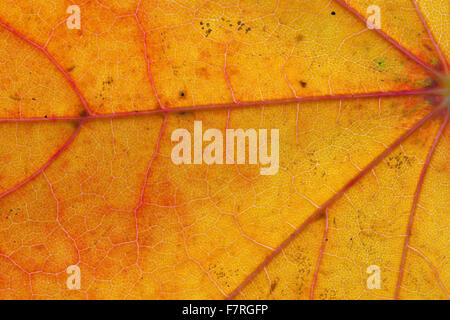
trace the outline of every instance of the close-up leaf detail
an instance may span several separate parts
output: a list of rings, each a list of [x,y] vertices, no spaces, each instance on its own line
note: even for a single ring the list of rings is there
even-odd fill
[[[450,299],[450,73],[450,2],[446,0],[72,0],[1,0],[0,5],[0,299],[405,299]],[[262,163],[176,164],[170,159],[174,144],[170,134],[181,127],[192,133],[199,120],[206,129],[279,130],[279,168],[274,175],[261,174]],[[69,266],[79,266],[82,284],[75,290],[67,284]],[[80,9],[80,28],[69,28],[70,5]],[[381,26],[370,25],[371,7],[379,8]],[[367,285],[373,269],[380,274],[379,287]]]

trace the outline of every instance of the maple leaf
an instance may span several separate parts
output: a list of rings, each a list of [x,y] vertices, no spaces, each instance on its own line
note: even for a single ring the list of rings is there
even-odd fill
[[[252,299],[446,299],[450,297],[449,136],[449,2],[436,0],[383,0],[185,1],[118,0],[76,1],[3,1],[0,5],[0,293],[1,299],[134,299]],[[280,165],[277,175],[262,176],[258,165],[175,165],[171,160],[171,132],[178,128],[193,129],[194,120],[201,120],[204,128],[280,129]],[[69,28],[67,7],[77,5],[81,14],[81,28]],[[75,290],[66,284],[70,265],[80,268],[81,286]],[[371,18],[370,6],[380,8],[381,28],[367,23]],[[367,282],[373,270],[381,276],[379,286],[371,287]]]

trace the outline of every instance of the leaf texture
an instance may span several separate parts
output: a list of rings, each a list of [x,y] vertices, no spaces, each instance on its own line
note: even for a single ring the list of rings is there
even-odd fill
[[[450,299],[449,142],[449,43],[450,9],[448,1],[432,0],[367,1],[363,0],[201,1],[112,0],[83,1],[2,1],[0,7],[0,299]],[[262,176],[258,165],[175,165],[171,159],[171,133],[179,127],[193,131],[195,120],[201,120],[204,128],[280,129],[280,169],[275,176]],[[76,3],[81,8],[82,24],[80,31],[66,28],[67,7]],[[72,265],[80,266],[82,279],[80,290],[68,289],[66,268]],[[370,4],[381,7],[382,28],[371,30],[366,24]],[[368,266],[380,266],[381,289],[367,288]]]

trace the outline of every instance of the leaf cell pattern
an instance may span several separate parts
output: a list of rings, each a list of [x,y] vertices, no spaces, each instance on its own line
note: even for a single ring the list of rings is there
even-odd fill
[[[24,1],[2,0],[0,10],[0,299],[450,299],[450,187],[448,122],[450,114],[450,2],[442,0],[292,0],[188,1],[152,0]],[[195,165],[177,166],[172,163],[170,133],[177,128],[193,129],[194,120],[202,120],[204,128],[259,128],[280,130],[280,170],[276,176],[262,176],[257,165]],[[66,268],[72,265],[80,266],[82,278],[80,290],[68,290]],[[68,29],[66,8],[77,4],[81,10],[81,30]],[[381,289],[368,289],[366,269],[373,264],[381,268]],[[382,29],[367,28],[368,6],[379,5],[382,16]]]

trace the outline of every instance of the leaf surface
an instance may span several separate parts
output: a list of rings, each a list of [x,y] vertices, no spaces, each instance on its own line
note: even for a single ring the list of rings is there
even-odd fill
[[[82,30],[69,30],[66,25],[68,1],[6,1],[0,3],[0,260],[0,298],[155,299],[408,299],[415,298],[448,299],[450,290],[449,147],[448,117],[449,4],[439,0],[353,1],[189,1],[80,1]],[[274,176],[261,176],[259,165],[173,165],[171,134],[177,127],[193,131],[194,120],[201,120],[204,128],[280,129],[280,171]],[[382,29],[369,31],[366,24],[368,5],[379,5],[382,15]],[[74,264],[81,268],[82,289],[68,290],[66,268]],[[381,268],[381,289],[368,289],[366,268],[375,265]]]

